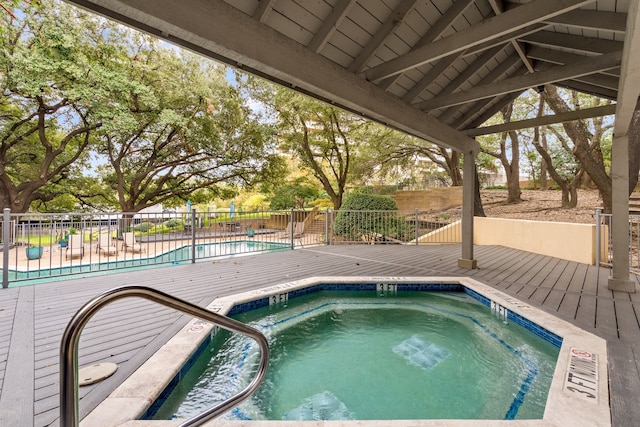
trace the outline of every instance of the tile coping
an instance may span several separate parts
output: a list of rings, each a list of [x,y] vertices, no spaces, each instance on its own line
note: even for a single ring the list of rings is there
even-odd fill
[[[210,420],[205,426],[215,426],[287,427],[298,425],[309,427],[356,427],[405,426],[420,427],[443,426],[493,426],[507,424],[511,427],[530,426],[559,426],[574,425],[611,426],[609,399],[606,341],[565,321],[468,277],[367,277],[317,276],[214,299],[206,308],[225,315],[237,305],[269,297],[279,298],[289,292],[323,284],[352,284],[365,283],[388,284],[461,284],[467,293],[496,311],[507,309],[509,318],[531,330],[530,324],[539,325],[541,329],[531,331],[561,347],[542,420],[427,420],[339,421],[266,421]],[[151,421],[139,419],[180,371],[185,363],[212,331],[213,325],[198,319],[193,319],[81,421],[81,427],[109,427],[113,426],[140,427],[171,427],[180,425],[184,420]]]

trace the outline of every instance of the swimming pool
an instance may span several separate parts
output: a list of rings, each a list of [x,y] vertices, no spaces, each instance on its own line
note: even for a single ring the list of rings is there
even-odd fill
[[[235,318],[262,331],[269,339],[271,357],[266,378],[252,398],[224,416],[228,419],[311,420],[467,419],[542,419],[561,341],[559,337],[550,342],[492,312],[458,286],[448,291],[408,291],[402,288],[421,288],[409,283],[392,292],[376,292],[374,284],[368,284],[371,290],[351,291],[322,291],[288,300],[286,304],[274,305],[238,314]],[[257,349],[249,339],[220,332],[164,401],[152,419],[190,418],[204,411],[216,400],[222,401],[244,388],[257,370]]]
[[[154,256],[148,256],[143,253],[137,253],[127,260],[126,255],[120,259],[118,254],[109,258],[89,254],[85,255],[87,262],[81,261],[75,265],[36,269],[27,266],[25,270],[9,270],[8,275],[11,287],[16,286],[59,280],[61,276],[79,275],[83,277],[108,274],[124,269],[142,269],[155,268],[159,266],[174,265],[191,262],[192,252],[192,245],[184,245]],[[263,252],[281,251],[292,249],[289,243],[240,240],[233,241],[210,243],[199,243],[195,245],[195,255],[196,261],[216,257],[227,257],[247,255]]]
[[[569,425],[610,425],[606,341],[470,278],[421,277],[314,277],[213,300],[208,307],[212,311],[229,314],[286,303],[295,297],[317,292],[319,288],[351,290],[355,287],[374,285],[383,292],[392,291],[399,286],[408,284],[439,288],[462,287],[464,292],[482,304],[481,310],[494,310],[497,316],[505,316],[508,322],[520,324],[537,335],[551,341],[561,339],[561,345],[542,419],[534,421],[536,426]],[[90,425],[113,426],[143,417],[168,386],[179,384],[197,358],[207,347],[208,341],[215,337],[216,328],[200,320],[193,320],[144,364],[91,413],[83,421]],[[497,425],[504,422],[511,427],[531,426],[528,420],[490,421],[442,419],[437,425],[458,426]],[[378,426],[380,421],[342,421],[339,425]],[[414,419],[410,425],[418,427],[432,426],[434,421]],[[407,421],[396,419],[384,421],[386,426],[405,426]],[[271,426],[288,425],[285,421],[269,421]],[[146,426],[155,426],[157,421],[140,421]],[[318,398],[332,400],[331,395],[325,394]],[[220,425],[227,425],[224,420],[219,420]]]

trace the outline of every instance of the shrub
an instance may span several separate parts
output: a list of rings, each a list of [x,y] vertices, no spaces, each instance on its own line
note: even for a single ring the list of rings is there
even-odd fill
[[[143,222],[133,227],[133,230],[139,232],[144,233],[149,232],[153,227],[154,229],[154,224],[150,222]]]
[[[334,227],[335,233],[351,241],[359,240],[364,236],[374,236],[376,240],[395,239],[404,241],[413,234],[413,227],[407,224],[403,218],[398,216],[396,202],[391,197],[365,193],[352,193],[345,201],[336,216]]]
[[[163,221],[162,226],[170,229],[181,228],[183,227],[183,221],[179,219],[170,219],[164,222]]]

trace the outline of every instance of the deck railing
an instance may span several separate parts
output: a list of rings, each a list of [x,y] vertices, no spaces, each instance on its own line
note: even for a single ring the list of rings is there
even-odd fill
[[[97,213],[31,214],[14,214],[5,208],[2,219],[2,287],[8,287],[10,283],[38,280],[59,280],[64,276],[107,273],[126,268],[148,268],[156,265],[192,263],[205,259],[281,250],[287,250],[315,245],[338,244],[419,244],[422,237],[458,219],[456,215],[412,211],[357,211],[299,210],[244,212],[202,212],[195,210],[179,213]],[[441,231],[429,239],[429,243],[449,243],[455,241],[455,236],[449,236]]]
[[[596,265],[604,267],[612,267],[613,254],[612,233],[612,214],[604,214],[601,209],[596,209],[595,217],[596,227],[596,248],[607,247],[607,251],[596,250]],[[629,266],[632,271],[640,271],[640,215],[636,214],[629,214],[628,226],[629,234]],[[603,260],[600,254],[602,251],[608,254],[607,258]],[[601,230],[604,228],[609,231],[603,234]],[[602,238],[599,236],[605,236]]]

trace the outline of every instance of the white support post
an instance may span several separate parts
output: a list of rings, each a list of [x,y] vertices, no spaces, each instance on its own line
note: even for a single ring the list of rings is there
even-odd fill
[[[630,292],[635,292],[635,283],[630,280],[629,269],[629,202],[628,198],[629,176],[628,153],[629,145],[628,134],[621,137],[614,136],[612,147],[612,164],[611,168],[612,186],[612,238],[613,264],[612,275],[608,281],[608,289],[617,291]]]

